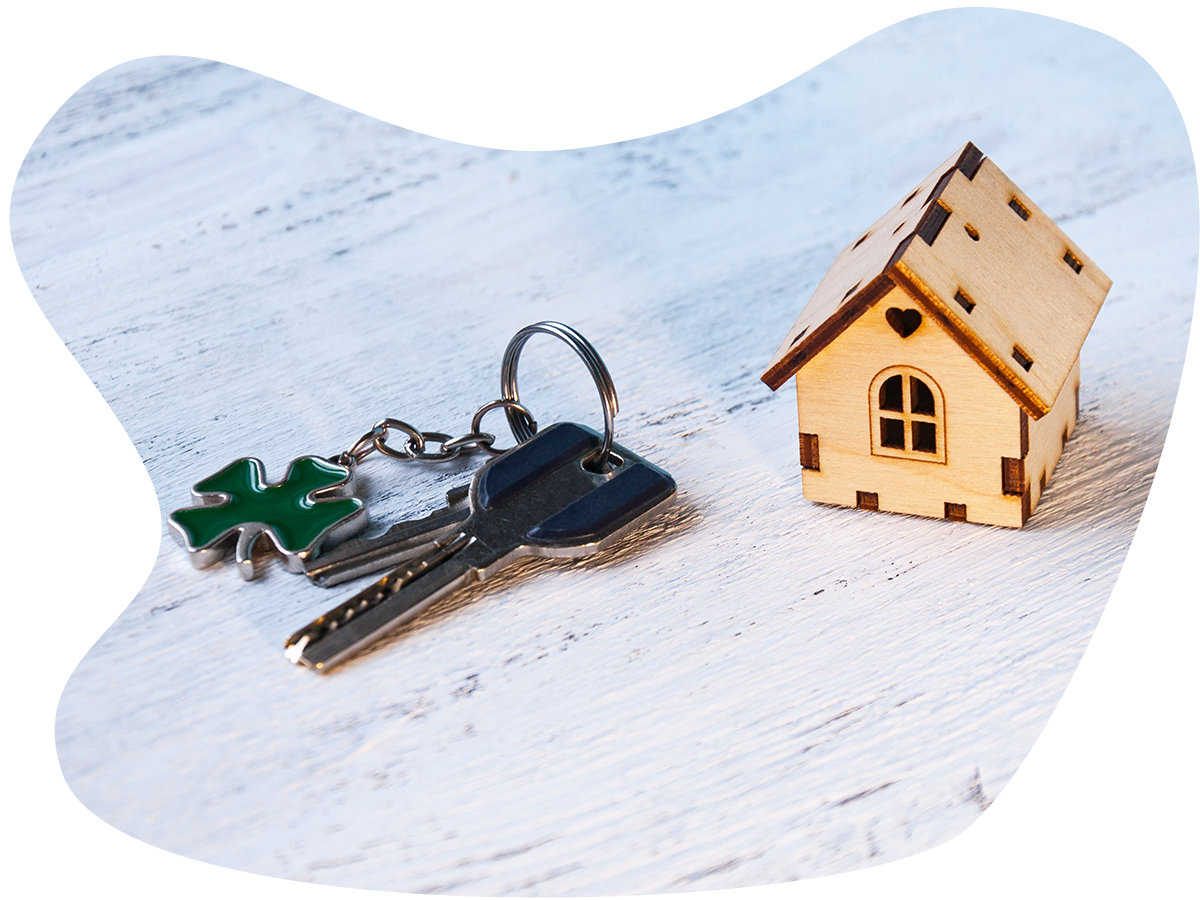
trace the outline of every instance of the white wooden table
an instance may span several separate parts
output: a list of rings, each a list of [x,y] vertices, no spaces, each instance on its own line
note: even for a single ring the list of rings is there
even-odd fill
[[[549,153],[499,152],[452,144],[386,125],[245,71],[187,59],[140,60],[84,86],[45,129],[21,171],[11,210],[16,253],[40,305],[130,432],[166,511],[187,504],[189,485],[240,455],[260,455],[275,478],[295,455],[337,452],[383,414],[458,433],[478,405],[497,396],[500,353],[517,327],[550,317],[578,326],[604,354],[621,394],[618,439],[669,469],[682,487],[677,508],[634,541],[590,562],[528,564],[446,603],[332,676],[321,678],[282,661],[282,639],[347,594],[317,590],[278,568],[246,585],[228,565],[198,574],[169,538],[144,589],[80,664],[59,705],[57,735],[62,770],[77,797],[114,827],[176,853],[248,871],[333,884],[426,892],[551,895],[723,888],[831,873],[917,853],[962,831],[1003,788],[1043,727],[1085,648],[1131,540],[1158,458],[1180,375],[1196,277],[1197,183],[1185,131],[1165,87],[1141,60],[1113,40],[1059,22],[975,13],[910,22],[876,35],[760,100],[685,129],[613,146]],[[975,141],[1115,279],[1083,354],[1082,422],[1034,519],[1020,532],[813,506],[801,497],[792,393],[769,394],[757,375],[836,252],[965,139]],[[600,421],[592,384],[567,349],[542,339],[526,348],[521,393],[542,420]],[[425,511],[471,471],[469,462],[423,467],[373,460],[363,466],[375,522]]]

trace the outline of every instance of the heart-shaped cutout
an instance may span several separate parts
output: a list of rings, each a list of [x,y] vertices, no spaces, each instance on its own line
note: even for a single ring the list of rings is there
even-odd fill
[[[915,332],[921,324],[922,316],[920,312],[914,309],[889,308],[886,313],[886,319],[888,323],[902,338],[906,338]]]

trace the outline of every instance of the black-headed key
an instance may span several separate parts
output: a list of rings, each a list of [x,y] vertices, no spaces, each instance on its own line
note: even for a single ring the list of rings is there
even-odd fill
[[[548,427],[523,444],[483,465],[475,474],[470,491],[470,514],[461,528],[430,545],[426,553],[385,576],[372,585],[295,633],[285,643],[285,655],[291,662],[326,671],[372,641],[416,616],[424,608],[463,585],[486,579],[510,563],[524,557],[582,557],[605,549],[672,501],[677,487],[669,474],[625,448],[613,443],[608,472],[592,472],[583,465],[600,445],[600,435],[588,428],[570,422]]]

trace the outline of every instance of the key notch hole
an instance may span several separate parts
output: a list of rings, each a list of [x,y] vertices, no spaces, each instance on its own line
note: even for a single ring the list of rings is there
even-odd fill
[[[618,453],[610,449],[607,461],[599,466],[596,458],[598,453],[591,454],[579,463],[584,470],[601,475],[610,475],[625,465],[625,461]]]

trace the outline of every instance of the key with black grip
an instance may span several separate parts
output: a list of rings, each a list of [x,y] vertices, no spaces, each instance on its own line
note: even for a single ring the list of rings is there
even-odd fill
[[[459,529],[433,542],[425,552],[296,632],[285,643],[285,656],[292,662],[325,671],[461,586],[486,579],[517,559],[528,557],[580,558],[603,550],[670,503],[677,488],[669,473],[615,443],[604,472],[595,472],[586,466],[602,441],[594,430],[572,423],[558,423],[538,432],[528,441],[485,464],[475,473],[469,493],[470,513]]]

